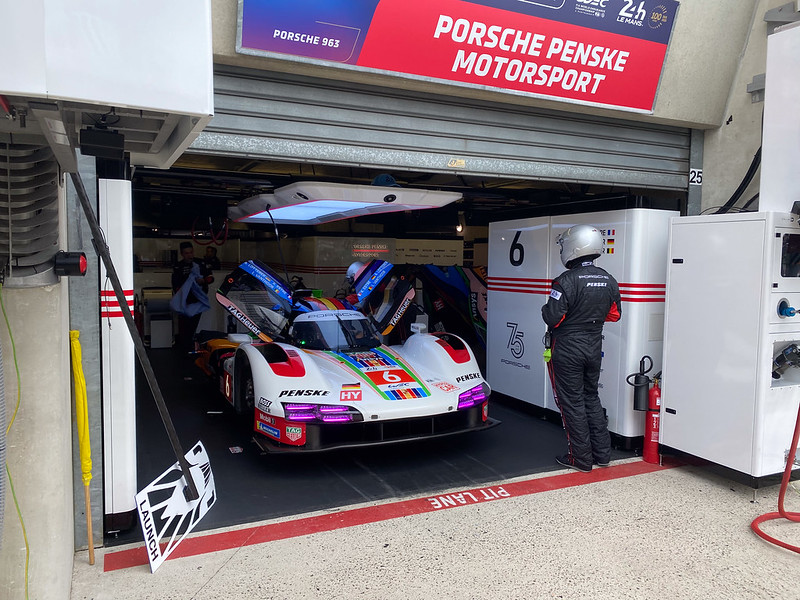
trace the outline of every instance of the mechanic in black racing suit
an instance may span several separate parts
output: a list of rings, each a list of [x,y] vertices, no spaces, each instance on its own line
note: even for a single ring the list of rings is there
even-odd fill
[[[605,321],[617,322],[621,316],[621,301],[618,282],[604,270],[594,265],[593,261],[603,253],[603,240],[599,231],[591,225],[577,225],[568,229],[558,237],[561,259],[567,270],[553,280],[550,296],[542,309],[542,317],[548,327],[545,344],[551,350],[548,366],[556,402],[561,412],[568,443],[568,454],[555,458],[560,465],[584,472],[590,472],[593,464],[608,466],[610,460],[611,444],[606,413],[600,402],[598,387],[602,356],[602,334]]]

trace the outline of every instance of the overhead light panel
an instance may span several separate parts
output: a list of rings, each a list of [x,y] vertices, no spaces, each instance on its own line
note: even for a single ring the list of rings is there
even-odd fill
[[[420,210],[442,207],[461,198],[462,194],[454,192],[446,192],[409,188],[315,182],[298,182],[277,189],[271,194],[260,194],[246,199],[228,210],[229,219],[244,223],[270,223],[302,225],[314,225],[361,216],[411,210]]]

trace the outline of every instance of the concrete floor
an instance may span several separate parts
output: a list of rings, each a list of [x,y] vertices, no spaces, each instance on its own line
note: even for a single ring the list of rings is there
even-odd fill
[[[221,599],[433,599],[672,599],[800,599],[800,555],[765,542],[750,531],[750,522],[758,515],[776,510],[779,485],[757,489],[733,482],[701,466],[657,467],[635,458],[615,462],[607,469],[597,468],[590,474],[559,470],[426,497],[382,501],[190,535],[154,575],[150,573],[141,544],[96,550],[96,564],[90,567],[86,550],[76,555],[71,600]],[[782,520],[765,523],[764,530],[786,542],[800,545],[800,524]],[[787,493],[786,510],[799,510],[798,492],[793,488]]]

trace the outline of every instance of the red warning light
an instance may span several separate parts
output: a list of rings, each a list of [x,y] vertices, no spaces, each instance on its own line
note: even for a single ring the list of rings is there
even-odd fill
[[[84,276],[88,268],[88,263],[84,252],[69,252],[59,251],[54,258],[54,271],[57,276]]]

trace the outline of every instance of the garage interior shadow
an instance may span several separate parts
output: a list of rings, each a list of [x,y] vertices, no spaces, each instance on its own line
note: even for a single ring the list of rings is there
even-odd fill
[[[489,414],[502,423],[490,430],[391,445],[345,449],[313,454],[264,454],[251,440],[247,425],[231,412],[214,382],[204,375],[189,359],[181,357],[173,349],[150,349],[149,356],[184,452],[201,440],[209,455],[218,501],[196,527],[195,532],[337,508],[365,502],[393,500],[436,493],[450,489],[468,489],[503,480],[560,469],[553,457],[566,452],[566,439],[558,415],[542,412],[514,399],[493,393]],[[137,403],[138,489],[142,489],[177,461],[147,383],[137,363],[136,399]],[[108,547],[144,540],[138,520],[132,529],[106,536]],[[614,448],[612,460],[634,456],[632,451]]]

